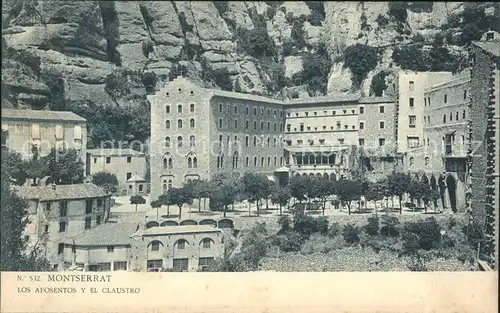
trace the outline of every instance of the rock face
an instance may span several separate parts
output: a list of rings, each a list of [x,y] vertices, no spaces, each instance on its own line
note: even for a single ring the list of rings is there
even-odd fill
[[[312,53],[320,41],[326,42],[332,61],[342,54],[345,47],[358,43],[383,48],[382,59],[376,69],[369,73],[361,88],[367,94],[372,76],[391,66],[390,58],[397,33],[394,25],[377,25],[378,16],[387,16],[389,7],[387,2],[324,2],[324,15],[315,13],[315,8],[304,2],[270,2],[150,1],[116,1],[8,0],[2,2],[2,105],[61,108],[72,104],[99,105],[139,105],[146,101],[146,89],[143,77],[147,73],[154,73],[156,87],[165,83],[179,70],[203,84],[214,86],[218,84],[217,75],[228,76],[234,90],[274,96],[281,93],[273,85],[271,68],[282,68],[288,87],[294,88],[290,81],[292,75],[302,70],[303,54]],[[437,28],[447,21],[449,15],[463,10],[462,2],[452,3],[434,3],[428,11],[408,10],[407,25],[410,33]],[[274,44],[276,53],[273,59],[252,57],[241,43],[248,38],[242,38],[240,30],[252,30],[262,25]],[[342,63],[334,62],[329,77],[328,92],[353,92],[350,70],[344,68]],[[300,32],[305,44],[285,54],[284,41],[296,42],[295,27]],[[293,24],[303,18],[298,28]],[[311,22],[316,15],[316,22]]]

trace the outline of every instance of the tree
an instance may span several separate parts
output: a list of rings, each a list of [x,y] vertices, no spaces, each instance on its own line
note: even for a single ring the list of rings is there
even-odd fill
[[[226,217],[227,207],[233,203],[238,192],[238,191],[237,187],[233,184],[224,184],[220,186],[219,186],[214,190],[213,194],[212,201],[214,201],[217,206],[222,206],[223,210],[223,216]]]
[[[74,184],[83,183],[84,177],[84,165],[79,154],[81,154],[75,149],[70,149],[57,151],[54,147],[47,156],[42,158],[42,161],[46,162],[48,166],[48,170],[49,178],[48,182],[52,182],[56,184]]]
[[[402,214],[402,198],[405,193],[407,193],[411,182],[410,175],[399,172],[393,172],[388,176],[387,181],[387,185],[388,189],[393,196],[397,196],[399,201],[400,210],[400,214]]]
[[[362,184],[358,181],[346,180],[341,180],[337,182],[337,195],[342,202],[348,207],[348,214],[351,215],[351,205],[353,200],[359,200],[361,195],[362,188]]]
[[[327,198],[331,195],[335,193],[335,182],[331,180],[323,178],[314,178],[316,179],[312,179],[310,186],[312,187],[312,196],[319,199],[322,204],[322,214],[325,215],[325,213]]]
[[[28,247],[28,243],[23,236],[28,220],[28,205],[26,201],[18,196],[16,192],[11,189],[11,178],[7,168],[1,166],[1,200],[0,211],[1,209],[0,230],[1,234],[0,239],[0,271],[44,271],[49,270],[49,262],[42,257],[36,243],[33,247]]]
[[[356,44],[346,48],[344,52],[344,66],[350,69],[353,75],[353,84],[358,87],[369,72],[376,68],[379,59],[376,48],[362,44]]]
[[[284,206],[288,206],[289,201],[291,197],[291,192],[289,187],[285,187],[279,187],[275,189],[271,196],[271,200],[273,204],[278,204],[279,206],[280,217],[282,214],[282,207]]]
[[[106,172],[97,172],[99,173],[95,173],[92,177],[92,183],[98,186],[100,186],[108,192],[111,193],[116,193],[118,190],[118,180],[115,174]]]
[[[385,195],[386,187],[385,185],[379,182],[377,183],[369,184],[365,194],[365,200],[368,201],[372,201],[374,202],[375,210],[375,214],[377,214],[377,201],[383,200]]]
[[[308,177],[297,176],[293,176],[290,181],[290,187],[291,195],[301,203],[306,199],[307,199],[307,192],[310,181]]]
[[[268,182],[266,177],[259,174],[247,173],[242,177],[243,190],[246,195],[248,200],[250,203],[255,202],[257,211],[257,216],[259,216],[259,201],[266,196],[266,190]],[[250,214],[250,207],[249,209],[249,216]]]
[[[395,237],[399,235],[399,220],[396,216],[387,214],[383,214],[381,218],[381,222],[382,228],[381,226],[380,232],[382,235],[387,236]]]
[[[187,188],[183,187],[184,188],[170,188],[167,193],[168,203],[173,205],[177,205],[179,208],[179,219],[181,219],[182,213],[182,206],[185,204],[192,204],[193,200],[193,192]]]
[[[146,199],[139,195],[135,195],[130,197],[130,204],[134,205],[135,203],[135,210],[137,213],[137,208],[138,204],[144,204],[146,203]]]
[[[48,168],[47,164],[40,159],[30,159],[29,161],[25,162],[24,166],[25,174],[26,172],[26,177],[32,179],[33,183],[34,186],[38,185],[39,178],[40,179],[44,177],[48,174]]]
[[[20,153],[2,150],[1,154],[2,164],[2,169],[5,169],[6,173],[8,173],[8,176],[12,183],[16,185],[22,185],[26,182],[27,176],[24,166],[25,162],[24,162]]]

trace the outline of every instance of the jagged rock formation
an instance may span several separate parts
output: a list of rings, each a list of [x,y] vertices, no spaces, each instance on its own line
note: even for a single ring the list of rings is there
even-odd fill
[[[372,77],[383,70],[397,70],[391,59],[393,46],[409,41],[417,33],[430,37],[454,14],[463,10],[463,3],[431,3],[425,8],[408,6],[406,21],[398,24],[388,17],[390,9],[388,2],[334,2],[315,3],[296,2],[118,1],[8,0],[2,2],[2,106],[24,106],[59,109],[71,104],[95,106],[117,105],[121,106],[138,105],[146,101],[146,94],[181,71],[200,83],[238,91],[275,96],[282,94],[280,90],[304,90],[292,76],[303,71],[303,60],[324,41],[333,62],[328,79],[328,92],[355,92],[360,88],[368,94]],[[360,86],[353,86],[351,71],[344,66],[341,57],[345,48],[357,43],[381,48],[381,58],[376,67],[367,74]],[[267,45],[270,52],[260,56],[253,55],[243,43],[249,33],[257,28],[264,29],[272,43],[253,40],[252,45]],[[380,15],[389,21],[381,23]]]

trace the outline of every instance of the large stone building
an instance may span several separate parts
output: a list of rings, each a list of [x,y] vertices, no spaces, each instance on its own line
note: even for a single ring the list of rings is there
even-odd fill
[[[179,77],[170,82],[149,99],[151,103],[151,150],[150,154],[151,194],[154,199],[172,187],[179,187],[189,179],[209,179],[216,173],[229,172],[241,174],[248,172],[272,173],[283,164],[282,139],[284,120],[282,101],[258,96],[200,88],[185,78]]]
[[[140,191],[141,192],[146,191],[147,184],[145,182],[148,170],[145,153],[131,149],[119,148],[109,148],[105,149],[91,149],[87,150],[87,175],[92,175],[99,172],[108,172],[116,175],[118,180],[120,193],[130,195],[135,194],[134,185],[129,181],[134,175],[135,181],[138,180],[144,181]]]
[[[64,248],[64,244],[67,239],[84,233],[107,221],[111,204],[111,195],[106,193],[102,188],[92,184],[75,184],[73,185],[56,185],[20,187],[19,192],[20,197],[28,201],[28,222],[25,232],[25,237],[28,241],[28,246],[32,247],[36,245],[43,250],[45,256],[55,269],[63,269],[64,261],[61,252]]]
[[[485,41],[475,42],[470,49],[471,71],[471,76],[469,140],[470,144],[468,154],[469,172],[468,191],[469,208],[474,217],[485,230],[487,237],[485,244],[485,250],[498,265],[499,209],[500,204],[499,197],[499,158],[498,145],[499,136],[500,62],[500,40],[492,33],[488,33]]]
[[[414,72],[400,71],[398,75],[396,87],[397,103],[396,135],[397,141],[398,152],[404,152],[422,146],[424,127],[424,108],[427,100],[424,97],[425,89],[431,86],[439,84],[449,80],[453,77],[451,72]]]
[[[454,212],[464,212],[466,204],[465,198],[466,172],[466,159],[468,143],[467,129],[470,82],[470,71],[467,70],[451,77],[448,81],[426,88],[424,92],[423,129],[423,136],[422,141],[417,148],[408,149],[404,155],[403,169],[413,174],[415,178],[422,181],[440,193],[440,199],[434,203],[438,210],[450,210]]]
[[[23,157],[27,159],[32,157],[36,154],[43,156],[49,154],[52,148],[61,149],[68,149],[73,148],[79,151],[83,162],[86,163],[86,150],[87,136],[86,119],[71,112],[59,111],[25,110],[21,109],[1,109],[2,139],[2,147],[20,153]]]

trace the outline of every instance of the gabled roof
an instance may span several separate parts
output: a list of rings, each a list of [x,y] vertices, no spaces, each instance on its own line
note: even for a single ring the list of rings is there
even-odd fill
[[[483,50],[497,57],[500,56],[500,40],[494,40],[490,41],[474,41],[473,44],[479,47]]]
[[[365,97],[360,99],[359,102],[360,103],[368,104],[373,103],[391,103],[395,102],[395,99],[387,97],[381,96],[379,97]]]
[[[285,100],[283,105],[290,105],[319,104],[339,102],[357,102],[361,97],[359,93],[353,94],[349,94],[343,93],[339,94],[317,97],[304,98]]]
[[[145,156],[145,153],[128,148],[103,148],[99,149],[86,149],[87,153],[92,155],[93,156]]]
[[[129,182],[145,182],[146,180],[144,178],[137,174],[136,174],[131,177],[131,178],[126,181]]]
[[[37,110],[15,109],[1,109],[2,119],[7,119],[30,120],[40,120],[63,121],[86,122],[86,119],[72,112],[68,111],[57,111]]]
[[[83,233],[73,237],[69,237],[64,240],[66,244],[73,244],[73,240],[75,245],[94,246],[121,245],[129,245],[131,235],[137,231],[139,226],[138,222],[123,222],[119,223],[105,223],[95,227],[95,228],[87,230]]]
[[[274,99],[262,96],[255,95],[235,92],[224,91],[222,90],[209,89],[212,93],[213,97],[217,97],[230,98],[245,100],[249,101],[262,102],[273,104],[276,104],[283,105],[283,101],[280,99]]]
[[[18,188],[20,197],[29,200],[49,201],[62,200],[82,199],[91,198],[111,196],[102,188],[91,183],[82,183],[84,184],[60,185],[55,185],[35,186],[25,186]]]

